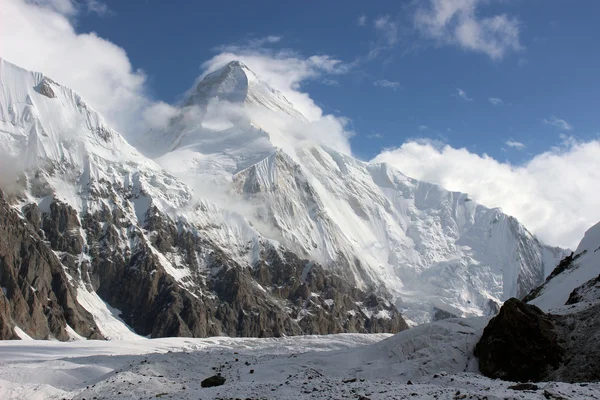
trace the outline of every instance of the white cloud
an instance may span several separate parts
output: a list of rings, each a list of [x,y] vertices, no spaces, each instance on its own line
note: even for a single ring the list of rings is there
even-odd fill
[[[522,49],[519,38],[520,32],[519,22],[514,17],[510,17],[505,14],[494,15],[489,17],[481,17],[480,6],[489,2],[485,0],[428,0],[421,2],[415,14],[414,21],[416,27],[423,35],[436,41],[441,44],[448,44],[457,45],[464,49],[486,54],[494,60],[502,59],[510,51],[517,51]]]
[[[499,105],[503,105],[503,101],[499,98],[491,97],[488,99],[490,103],[496,106]]]
[[[95,13],[101,16],[110,13],[110,10],[106,4],[101,1],[97,0],[86,0],[82,3],[86,6],[88,12],[93,13]]]
[[[378,133],[368,134],[367,137],[369,139],[381,139],[385,136],[382,134]]]
[[[542,120],[546,124],[551,125],[559,129],[560,130],[572,130],[573,126],[563,119],[561,119],[555,116],[551,116],[547,119]]]
[[[328,78],[323,78],[320,82],[328,86],[339,86],[339,82],[337,80]]]
[[[374,82],[373,81],[374,86],[380,87],[393,89],[395,91],[402,86],[401,85],[400,83],[396,81],[391,81],[384,79],[380,80],[378,80]]]
[[[473,99],[469,97],[465,91],[463,89],[457,88],[457,95],[466,101],[472,101]]]
[[[95,1],[76,2],[68,0],[39,0],[26,2],[21,0],[3,0],[0,33],[2,40],[0,55],[8,61],[32,71],[40,71],[60,83],[74,90],[84,97],[87,103],[100,112],[118,130],[124,133],[142,130],[143,109],[153,104],[146,94],[146,75],[141,71],[133,68],[124,49],[92,33],[79,33],[75,30],[73,21],[84,5],[97,11],[102,3]]]
[[[428,126],[424,125],[422,125],[417,128],[421,131],[424,131],[429,129]]]
[[[367,21],[367,17],[366,15],[362,15],[358,18],[357,23],[357,25],[360,26],[366,26]]]
[[[394,46],[398,41],[398,26],[396,22],[392,21],[389,15],[385,15],[376,19],[374,22],[374,26],[377,31],[382,34],[386,41],[389,46]]]
[[[522,150],[526,148],[526,145],[520,142],[511,140],[509,140],[504,143],[508,146],[520,150]]]
[[[251,47],[261,47],[265,45],[266,44],[274,44],[280,42],[282,38],[281,36],[280,36],[271,35],[260,38],[250,39],[247,44]]]
[[[388,162],[410,177],[439,184],[447,189],[468,193],[487,207],[501,207],[505,212],[518,218],[527,228],[549,244],[575,248],[585,231],[600,220],[600,209],[598,205],[600,190],[600,141],[580,142],[569,140],[561,146],[537,155],[523,165],[516,165],[500,162],[487,155],[480,156],[463,148],[459,149],[430,142],[408,142],[398,148],[385,150],[374,159],[378,162]]]

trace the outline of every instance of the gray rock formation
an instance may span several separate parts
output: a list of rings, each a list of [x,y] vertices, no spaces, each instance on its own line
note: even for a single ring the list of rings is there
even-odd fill
[[[26,214],[29,221],[24,220],[19,213],[10,207],[5,199],[4,193],[0,190],[0,287],[0,339],[18,339],[14,329],[16,325],[30,336],[37,339],[55,338],[59,340],[68,340],[69,336],[66,330],[67,324],[82,336],[93,339],[102,339],[90,314],[77,302],[75,291],[57,256],[38,233],[41,219],[37,206],[28,207]]]

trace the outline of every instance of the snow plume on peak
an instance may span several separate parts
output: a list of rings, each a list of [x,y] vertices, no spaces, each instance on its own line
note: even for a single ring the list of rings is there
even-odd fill
[[[270,78],[263,80],[261,74],[255,74],[244,62],[237,60],[230,61],[224,63],[220,61],[213,64],[206,64],[206,72],[186,95],[186,99],[180,107],[157,106],[152,114],[158,119],[153,130],[143,137],[137,139],[133,143],[150,157],[154,158],[192,143],[198,144],[204,142],[202,147],[206,147],[206,138],[214,136],[217,132],[227,130],[235,126],[238,131],[244,130],[252,137],[255,128],[268,133],[267,137],[271,147],[283,148],[291,155],[295,154],[295,149],[317,145],[325,145],[345,154],[350,154],[349,137],[353,134],[346,129],[348,120],[324,114],[318,108],[318,113],[314,113],[314,109],[309,109],[312,118],[305,117],[286,96],[290,94],[295,95],[308,96],[297,90],[299,82],[307,76],[292,79],[293,84],[282,91],[271,86],[266,80],[277,82],[272,76],[278,73],[267,72]],[[228,141],[220,150],[211,138],[211,151],[228,152],[231,146],[240,143]],[[245,141],[240,131],[236,137]],[[280,83],[285,83],[286,79],[280,78]],[[161,115],[166,121],[160,121]],[[247,157],[253,157],[248,151]]]

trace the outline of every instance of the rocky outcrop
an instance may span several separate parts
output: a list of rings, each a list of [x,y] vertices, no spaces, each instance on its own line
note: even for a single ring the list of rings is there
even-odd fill
[[[67,331],[67,325],[84,337],[96,339],[102,338],[91,315],[77,302],[75,291],[57,256],[38,234],[41,219],[35,207],[28,207],[26,214],[30,220],[23,219],[18,212],[10,207],[4,198],[4,194],[0,191],[0,287],[0,339],[18,339],[15,326],[20,328],[28,335],[37,339],[55,338],[59,340],[67,340],[71,337]]]
[[[53,90],[51,84],[56,84],[55,82],[50,79],[46,77],[45,77],[35,89],[41,94],[49,98],[56,98],[56,95]]]
[[[543,380],[552,370],[557,368],[564,357],[565,352],[559,341],[559,337],[555,330],[555,321],[553,317],[546,314],[536,307],[512,298],[505,302],[497,316],[492,319],[484,330],[483,335],[475,348],[475,356],[479,358],[479,366],[482,373],[487,376],[492,378],[522,382]]]
[[[597,277],[576,289],[571,296],[568,305],[560,315],[546,314],[535,306],[526,304],[512,298],[504,304],[498,315],[490,321],[475,349],[475,354],[479,359],[480,371],[489,377],[513,381],[554,381],[579,382],[598,381],[600,377],[600,309],[600,290]]]

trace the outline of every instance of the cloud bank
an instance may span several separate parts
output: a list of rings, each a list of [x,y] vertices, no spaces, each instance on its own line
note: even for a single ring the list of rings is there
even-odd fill
[[[430,141],[412,141],[394,149],[387,149],[374,158],[374,162],[386,162],[396,167],[405,174],[414,178],[438,184],[450,190],[468,193],[481,203],[489,207],[501,207],[507,214],[515,216],[530,230],[548,244],[575,248],[586,230],[600,220],[600,209],[598,205],[600,190],[600,141],[579,142],[571,138],[561,146],[537,155],[525,164],[517,166],[498,161],[486,155],[475,154],[463,148],[457,149],[448,145],[440,146]]]

